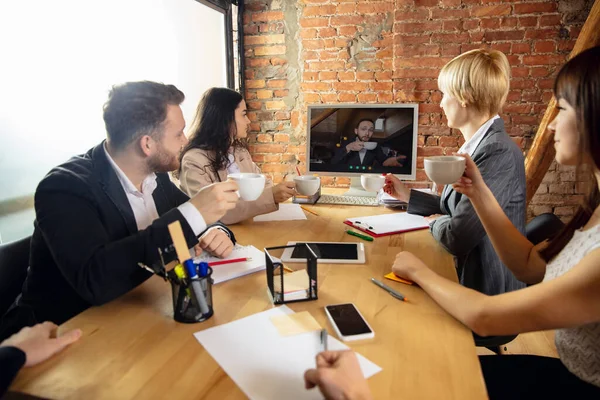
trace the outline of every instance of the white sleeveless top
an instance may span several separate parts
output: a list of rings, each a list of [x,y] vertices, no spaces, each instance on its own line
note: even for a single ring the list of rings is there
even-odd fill
[[[581,379],[594,385],[600,387],[600,321],[573,328],[561,329],[556,330],[555,341],[560,358],[569,371]],[[573,237],[563,249],[547,266],[544,281],[548,281],[563,275],[580,262],[587,254],[596,249],[600,248],[600,224],[585,231],[576,230]]]

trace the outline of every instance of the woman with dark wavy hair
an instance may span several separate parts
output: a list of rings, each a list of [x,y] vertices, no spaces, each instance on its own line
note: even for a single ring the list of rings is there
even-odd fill
[[[244,140],[247,136],[250,124],[244,99],[238,92],[225,88],[211,88],[204,95],[197,108],[197,112],[190,131],[189,142],[182,151],[179,175],[181,189],[190,196],[194,196],[200,189],[213,183],[225,181],[229,173],[245,172],[262,173],[257,165],[253,162]],[[274,186],[268,179],[264,191],[258,199],[253,201],[239,201],[234,209],[228,211],[221,220],[224,224],[233,224],[258,215],[278,210],[278,203],[285,201],[292,197],[295,192],[294,182],[283,182]]]

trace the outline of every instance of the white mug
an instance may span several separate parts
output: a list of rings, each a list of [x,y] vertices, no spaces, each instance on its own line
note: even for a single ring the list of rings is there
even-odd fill
[[[376,142],[363,142],[364,149],[369,150],[374,150],[377,146],[378,143]]]
[[[311,196],[315,194],[318,190],[320,186],[320,178],[310,175],[302,175],[300,176],[295,176],[294,181],[297,192],[302,195]]]
[[[366,191],[371,192],[377,192],[382,189],[385,184],[385,176],[378,174],[362,174],[361,177],[361,184]]]
[[[427,176],[435,183],[441,185],[445,185],[455,183],[464,173],[466,165],[466,161],[464,157],[456,156],[433,156],[424,158],[424,168]]]
[[[241,199],[245,201],[251,201],[255,200],[259,198],[264,189],[265,183],[265,176],[261,174],[251,173],[234,173],[227,176],[238,184],[238,194]]]

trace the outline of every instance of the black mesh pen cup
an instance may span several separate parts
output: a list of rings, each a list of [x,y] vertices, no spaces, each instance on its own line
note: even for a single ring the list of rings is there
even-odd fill
[[[174,319],[179,322],[184,323],[193,323],[205,321],[213,315],[212,288],[213,281],[211,277],[213,270],[209,267],[207,275],[194,280],[186,279],[178,282],[170,281],[172,290],[173,299]],[[200,292],[204,299],[198,299]]]

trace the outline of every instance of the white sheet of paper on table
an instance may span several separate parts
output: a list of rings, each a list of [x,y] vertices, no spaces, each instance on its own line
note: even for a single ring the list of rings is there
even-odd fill
[[[323,349],[318,331],[285,337],[280,336],[270,317],[293,313],[287,306],[281,306],[226,324],[195,333],[195,337],[230,377],[250,399],[273,400],[285,399],[310,400],[323,399],[317,389],[305,390],[303,377],[304,371],[310,368],[315,368],[315,357]],[[381,371],[380,367],[358,354],[359,361],[363,374],[367,378]],[[328,342],[328,350],[341,350],[349,348],[329,335]]]
[[[244,246],[237,244],[230,255],[226,259],[221,259],[212,256],[205,251],[199,256],[192,260],[197,263],[202,261],[209,262],[220,261],[239,258],[253,258],[249,261],[218,265],[212,267],[213,271],[212,278],[216,284],[266,269],[265,254],[252,245]]]
[[[274,221],[297,220],[306,220],[307,218],[304,212],[299,204],[289,203],[283,203],[279,205],[279,210],[266,214],[259,215],[254,217],[253,221],[257,222]]]
[[[376,234],[388,234],[392,232],[398,232],[409,231],[419,229],[424,229],[429,227],[428,221],[420,215],[410,214],[404,212],[400,213],[383,214],[372,216],[355,217],[346,219],[349,221],[356,227],[361,227],[370,231]]]

